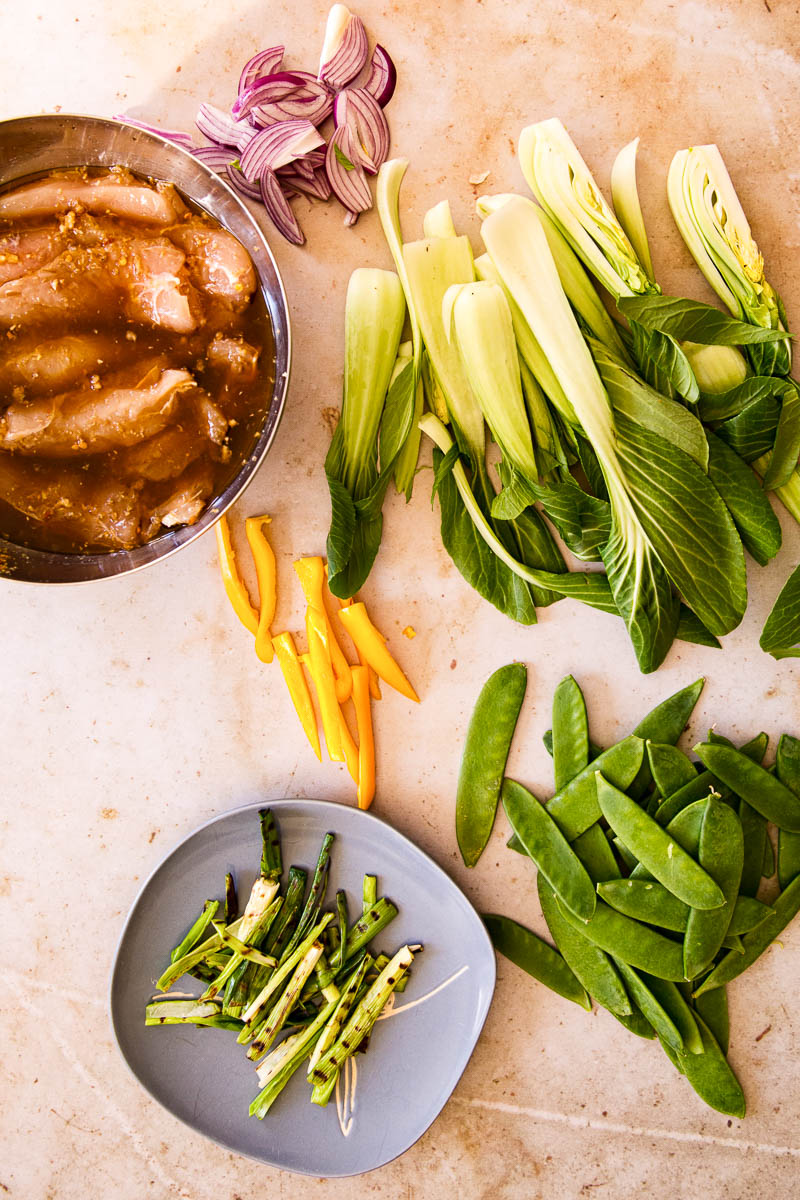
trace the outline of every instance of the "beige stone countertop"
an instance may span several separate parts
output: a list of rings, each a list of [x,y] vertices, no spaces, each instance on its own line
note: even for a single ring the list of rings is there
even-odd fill
[[[175,843],[208,818],[246,802],[289,795],[354,801],[344,769],[309,754],[278,671],[261,667],[225,599],[216,568],[214,538],[206,536],[173,558],[135,576],[82,587],[50,588],[0,582],[3,658],[2,956],[0,1194],[14,1200],[255,1200],[259,1197],[538,1200],[648,1196],[731,1198],[798,1195],[800,1107],[800,921],[730,993],[733,1062],[748,1098],[748,1118],[734,1122],[704,1107],[655,1045],[632,1038],[604,1011],[586,1014],[501,960],[494,1001],[480,1042],[448,1105],[421,1140],[399,1160],[357,1181],[298,1178],[232,1155],[186,1128],[153,1102],[129,1073],[114,1044],[107,1011],[108,976],[121,926],[142,881]],[[474,194],[523,187],[513,148],[524,123],[560,115],[604,187],[617,149],[640,134],[640,186],[658,273],[666,291],[705,298],[702,282],[671,223],[665,197],[666,168],[675,149],[718,141],[791,319],[800,328],[798,127],[800,12],[796,1],[437,0],[433,3],[362,0],[358,8],[372,36],[395,56],[400,81],[388,111],[394,151],[412,161],[402,199],[406,234],[414,237],[426,208],[448,195],[457,224],[479,245]],[[760,652],[757,637],[779,587],[800,554],[800,530],[786,519],[784,551],[768,569],[750,568],[751,604],[721,652],[677,643],[656,675],[640,676],[621,623],[568,601],[545,610],[536,628],[515,627],[467,588],[441,548],[426,472],[410,504],[389,498],[382,549],[364,594],[423,697],[418,709],[391,694],[376,709],[379,787],[373,810],[412,838],[450,873],[480,910],[502,911],[543,930],[531,869],[506,850],[504,817],[476,870],[463,868],[454,838],[454,788],[466,723],[481,684],[493,669],[515,658],[529,663],[529,690],[511,760],[512,773],[546,795],[552,778],[541,740],[557,680],[572,671],[586,691],[593,738],[606,744],[629,730],[646,708],[702,674],[708,679],[684,744],[715,724],[734,738],[799,729],[797,667]],[[320,0],[168,0],[147,6],[127,0],[29,0],[0,10],[0,117],[47,111],[130,115],[189,130],[199,100],[230,104],[243,62],[258,49],[281,41],[295,65],[315,69],[328,7]],[[329,508],[322,464],[330,433],[324,411],[340,404],[343,302],[348,273],[359,264],[391,265],[374,212],[347,231],[338,208],[299,201],[296,208],[309,240],[301,250],[272,239],[292,313],[295,355],[287,410],[272,451],[233,518],[268,510],[283,581],[295,556],[324,552]],[[302,617],[298,588],[281,591],[277,626],[299,629]],[[481,190],[467,180],[488,170]]]

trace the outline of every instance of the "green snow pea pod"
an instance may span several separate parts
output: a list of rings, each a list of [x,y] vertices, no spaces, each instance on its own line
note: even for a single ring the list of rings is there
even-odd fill
[[[800,796],[800,740],[785,733],[779,741],[776,757],[776,773],[779,779],[796,794]],[[783,889],[796,877],[800,874],[800,834],[780,830],[778,836],[778,847],[777,862],[779,886]]]
[[[507,917],[492,914],[482,917],[495,949],[530,975],[563,997],[576,1003],[587,1010],[591,1010],[591,1002],[586,992],[560,953],[527,928]]]
[[[713,879],[672,837],[623,792],[612,785],[597,772],[597,795],[601,810],[608,823],[638,860],[652,875],[675,895],[693,908],[708,909],[717,908],[725,903],[725,896]]]
[[[703,1047],[694,1012],[689,1002],[690,993],[687,989],[688,985],[669,982],[640,972],[640,975],[648,988],[679,1030],[684,1042],[685,1050],[692,1054],[701,1053]]]
[[[572,841],[597,821],[602,815],[598,802],[595,774],[599,771],[616,786],[624,789],[630,786],[641,765],[644,753],[644,742],[635,735],[630,735],[622,741],[609,748],[584,768],[563,788],[551,799],[547,807],[551,816],[557,823],[568,840]]]
[[[676,1052],[684,1049],[683,1037],[673,1022],[634,970],[619,958],[614,961],[632,997],[658,1037],[668,1044]]]
[[[696,801],[679,811],[666,828],[666,833],[678,843],[691,857],[696,857],[698,851],[700,832],[708,801],[711,796],[707,796],[702,799]],[[638,879],[653,879],[652,875],[641,862],[631,873],[631,878]]]
[[[655,814],[656,819],[660,825],[666,825],[684,808],[695,801],[704,797],[712,790],[718,793],[721,799],[728,800],[732,795],[731,791],[709,771],[703,771],[697,775],[696,779],[689,782],[671,796],[666,797]],[[741,752],[757,762],[762,760],[768,746],[768,735],[761,733],[741,747]],[[729,741],[715,734],[709,734],[709,741],[714,740],[730,745]]]
[[[752,931],[776,915],[774,909],[752,897],[745,895],[738,895],[727,931],[728,936],[739,936]]]
[[[694,1009],[706,1025],[724,1054],[728,1054],[730,1035],[730,1026],[726,988],[721,986],[701,996],[695,997],[693,1004]]]
[[[690,907],[675,896],[665,887],[656,881],[633,878],[616,878],[597,884],[598,895],[615,909],[632,918],[665,929],[681,933],[685,931],[689,917]]]
[[[761,874],[763,878],[770,879],[775,875],[777,863],[776,862],[775,850],[768,830],[764,843],[764,851],[762,861]]]
[[[683,980],[683,956],[682,943],[673,941],[646,925],[618,913],[602,901],[598,901],[594,915],[589,922],[581,922],[559,901],[559,909],[567,921],[603,950],[635,967],[664,979]]]
[[[746,1112],[745,1098],[740,1084],[720,1047],[700,1015],[696,1013],[696,1021],[703,1045],[702,1054],[678,1054],[680,1065],[689,1083],[707,1105],[729,1116],[743,1118]]]
[[[594,883],[617,877],[618,867],[607,838],[600,825],[596,823],[590,827],[572,842],[572,848],[580,859]]]
[[[492,674],[481,690],[470,720],[459,773],[456,802],[456,835],[464,863],[470,868],[476,864],[488,841],[493,825],[511,743],[526,689],[527,669],[523,664],[513,663],[501,668]]]
[[[619,837],[613,836],[612,841],[614,849],[625,866],[631,871],[639,865],[639,861],[636,857],[621,840]]]
[[[543,735],[542,740],[548,754],[553,758],[553,729],[548,729]],[[603,752],[603,748],[599,746],[589,739],[589,759],[590,761],[597,757]]]
[[[708,911],[694,907],[690,910],[684,941],[684,965],[686,978],[692,979],[703,973],[712,963],[727,933],[738,895],[744,856],[742,827],[737,815],[730,806],[712,797],[708,802],[700,834],[698,853],[699,864],[719,886],[725,898],[723,907]]]
[[[621,1016],[618,1014],[612,1013],[616,1020],[626,1028],[630,1032],[635,1035],[644,1039],[652,1040],[656,1037],[655,1032],[650,1024],[640,1010],[636,1009],[630,1016]]]
[[[693,764],[683,752],[673,745],[647,741],[646,746],[651,772],[656,786],[662,797],[668,797],[697,778],[697,772]]]
[[[744,842],[744,858],[740,890],[742,894],[754,897],[760,886],[768,837],[767,820],[744,800],[740,798],[738,808],[739,818],[742,826]]]
[[[718,744],[700,743],[694,749],[701,761],[735,793],[769,821],[792,832],[800,832],[800,798],[775,776],[740,752],[727,746]]]
[[[633,1011],[625,989],[608,955],[567,922],[559,910],[555,893],[542,874],[538,874],[537,881],[540,905],[552,937],[566,962],[585,989],[596,1002],[619,1016],[631,1015]]]
[[[554,694],[552,716],[553,765],[556,792],[570,782],[589,762],[588,722],[584,698],[580,688],[572,676],[568,675],[557,686]]]
[[[779,895],[773,902],[774,917],[764,922],[757,928],[743,936],[744,954],[737,954],[734,950],[726,954],[703,981],[695,993],[696,997],[701,995],[734,979],[755,962],[789,923],[800,909],[800,876],[797,876]]]
[[[514,780],[504,779],[501,793],[503,806],[514,831],[530,857],[562,900],[576,916],[587,921],[594,912],[596,901],[594,885],[582,863],[544,806],[528,790]]]
[[[702,690],[705,682],[702,678],[674,694],[659,704],[644,717],[635,728],[633,733],[643,739],[665,744],[675,744],[683,733]],[[652,781],[649,761],[645,760],[630,788],[631,793],[637,800],[644,794]]]

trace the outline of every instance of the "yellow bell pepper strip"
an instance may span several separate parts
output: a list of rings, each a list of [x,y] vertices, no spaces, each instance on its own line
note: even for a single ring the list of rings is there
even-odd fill
[[[345,757],[342,747],[339,704],[337,699],[325,617],[312,607],[308,607],[306,614],[306,622],[312,678],[317,691],[324,734],[329,756],[333,761],[344,761]]]
[[[310,693],[292,635],[288,631],[273,637],[272,644],[296,711],[304,731],[317,757],[321,762],[321,749],[316,717]]]
[[[360,776],[359,757],[359,749],[350,731],[344,712],[340,706],[340,728],[343,752],[348,771],[354,783],[358,786]]]
[[[245,584],[236,565],[235,553],[231,543],[230,531],[227,518],[223,515],[217,522],[215,527],[219,564],[226,593],[233,608],[242,623],[253,635],[257,634],[259,619],[258,614],[252,604]]]
[[[378,676],[372,667],[364,662],[356,646],[356,653],[362,666],[367,665],[369,674],[369,687],[370,695],[373,699],[378,700],[382,699],[382,695]],[[350,607],[354,602],[354,597],[342,599],[339,602],[340,609]],[[326,579],[327,577],[327,565],[326,567]]]
[[[325,604],[323,592],[326,576],[326,569],[321,556],[300,558],[294,562],[294,568],[298,576],[308,606],[317,609],[325,619],[327,627],[330,655],[336,683],[336,693],[339,704],[344,704],[351,694],[352,684],[349,664],[340,645]]]
[[[263,662],[270,663],[273,658],[273,650],[270,627],[275,615],[277,600],[276,562],[274,552],[268,540],[263,527],[271,522],[271,517],[263,515],[247,518],[245,522],[246,535],[256,569],[259,591],[259,614],[255,645],[257,655]]]
[[[419,699],[413,688],[385,645],[385,639],[370,620],[363,602],[358,602],[340,610],[340,617],[358,651],[361,661],[372,667],[380,678],[390,686],[414,701],[419,703]]]
[[[359,743],[358,752],[358,786],[357,790],[358,806],[361,810],[369,808],[375,793],[375,756],[369,685],[369,669],[364,666],[352,667],[353,679],[353,698],[356,714]]]

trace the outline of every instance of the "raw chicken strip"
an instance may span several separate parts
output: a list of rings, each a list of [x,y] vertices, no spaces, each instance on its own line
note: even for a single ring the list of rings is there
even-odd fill
[[[121,293],[96,255],[88,250],[67,250],[50,263],[20,278],[0,286],[0,326],[11,326],[26,323],[37,325],[58,318],[74,321],[84,318],[97,320],[121,312]]]
[[[141,239],[121,240],[107,246],[108,258],[115,276],[126,290],[126,312],[131,319],[181,333],[190,333],[198,326],[190,302],[192,293],[183,270],[185,259],[184,253],[166,239],[160,238],[149,242]]]
[[[201,462],[190,466],[176,481],[168,497],[152,511],[150,528],[154,532],[162,525],[170,528],[178,525],[193,524],[200,515],[213,491],[213,469],[210,464]]]
[[[211,399],[206,392],[199,389],[192,395],[192,400],[200,433],[205,438],[218,445],[222,444],[228,430],[228,421],[223,412]]]
[[[229,233],[221,229],[211,228],[198,218],[167,230],[168,235],[186,254],[189,273],[192,280],[201,291],[227,301],[237,308],[242,308],[249,302],[256,286],[256,276],[250,257],[242,245]]]
[[[126,342],[120,343],[111,336],[99,334],[83,334],[30,343],[30,339],[13,357],[0,364],[0,393],[11,393],[12,389],[21,387],[31,395],[64,391],[90,374],[106,371],[128,355],[136,352],[135,344]]]
[[[177,409],[181,393],[196,386],[191,375],[183,370],[160,370],[155,368],[136,387],[103,387],[95,391],[87,390],[10,406],[0,421],[0,447],[21,453],[61,458],[96,454],[137,443],[154,436],[169,424]],[[155,381],[147,384],[152,375],[156,375]]]
[[[115,457],[113,470],[126,480],[143,480],[153,482],[163,482],[177,477],[192,463],[208,450],[208,442],[194,429],[185,424],[166,429],[154,437],[135,446],[120,451]]]
[[[77,177],[58,179],[48,178],[0,196],[0,220],[56,215],[70,209],[83,209],[94,214],[114,216],[163,226],[173,224],[185,208],[171,187],[157,190],[142,184],[129,184],[122,181],[110,183],[108,175],[94,180]]]
[[[209,343],[206,353],[206,360],[211,367],[224,371],[229,380],[235,380],[242,384],[252,382],[256,379],[259,350],[240,338],[217,336]]]
[[[47,228],[23,230],[19,232],[9,233],[0,237],[0,285],[21,277],[52,261],[64,249],[64,240],[56,225]]]
[[[40,523],[49,533],[70,539],[80,546],[95,546],[110,549],[131,548],[139,543],[141,534],[141,505],[138,489],[113,482],[92,480],[82,468],[45,466],[21,461],[7,454],[0,454],[0,498],[28,518]]]

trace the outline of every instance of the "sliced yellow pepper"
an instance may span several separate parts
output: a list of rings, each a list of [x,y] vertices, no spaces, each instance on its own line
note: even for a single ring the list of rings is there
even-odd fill
[[[385,639],[371,621],[362,601],[341,609],[339,614],[345,627],[357,649],[361,661],[372,667],[380,678],[392,687],[415,702],[419,702],[419,698],[403,672],[390,653],[385,644]]]
[[[359,809],[368,809],[375,795],[375,756],[369,685],[369,669],[365,666],[356,666],[352,668],[353,680],[353,698],[356,714],[359,743],[358,750],[358,786],[357,791]]]
[[[316,609],[324,617],[327,627],[330,656],[336,682],[337,701],[342,705],[349,698],[352,688],[352,682],[349,665],[338,640],[325,604],[323,590],[326,577],[326,568],[321,557],[314,556],[299,559],[294,562],[294,568],[300,581],[308,606]]]
[[[380,700],[382,696],[379,679],[373,668],[364,663],[356,646],[356,651],[360,663],[368,666],[369,676],[369,689],[371,697],[376,700]],[[340,609],[350,607],[354,602],[354,597],[339,600]],[[327,577],[327,564],[326,566],[326,579]],[[341,617],[341,610],[339,614]]]
[[[271,517],[267,515],[246,518],[245,531],[256,569],[259,591],[259,614],[255,642],[256,653],[261,660],[268,663],[273,660],[273,648],[270,630],[270,626],[275,616],[277,600],[276,562],[274,552],[268,540],[263,527],[271,522]]]
[[[360,772],[359,761],[359,749],[351,733],[342,709],[340,707],[340,728],[343,752],[348,771],[354,782],[358,785]]]
[[[232,546],[227,518],[223,515],[216,523],[215,530],[220,568],[226,593],[233,608],[242,623],[254,636],[257,632],[259,621],[258,614],[252,604],[247,589],[236,565],[235,553]]]
[[[342,747],[339,704],[336,695],[335,680],[332,668],[326,619],[314,607],[308,607],[306,615],[306,625],[312,676],[317,692],[323,729],[329,756],[333,761],[344,761],[345,756]]]
[[[316,716],[308,687],[291,632],[285,632],[273,637],[272,643],[293,703],[301,724],[315,754],[321,762],[321,750]]]

